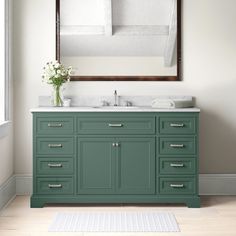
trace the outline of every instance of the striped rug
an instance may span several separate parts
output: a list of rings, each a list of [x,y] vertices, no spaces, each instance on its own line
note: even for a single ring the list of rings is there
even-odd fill
[[[135,212],[125,212],[89,212],[61,213],[57,213],[50,227],[49,228],[49,232],[179,232],[180,230],[174,215],[172,213],[162,212],[149,211]]]

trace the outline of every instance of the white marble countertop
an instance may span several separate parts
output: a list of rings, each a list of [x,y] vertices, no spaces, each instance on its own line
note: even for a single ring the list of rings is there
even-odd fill
[[[200,109],[198,108],[192,107],[194,108],[181,108],[163,109],[148,107],[38,107],[30,110],[32,113],[37,112],[200,112]]]

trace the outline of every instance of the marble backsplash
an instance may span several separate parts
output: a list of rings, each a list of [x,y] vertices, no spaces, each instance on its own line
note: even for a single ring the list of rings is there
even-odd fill
[[[117,101],[119,106],[126,106],[127,102],[131,103],[132,106],[149,107],[151,106],[152,101],[158,98],[163,99],[185,99],[189,100],[194,98],[191,96],[117,96]],[[69,97],[64,97],[66,98],[70,98],[71,100],[71,106],[74,107],[97,107],[102,106],[104,105],[104,101],[110,105],[108,106],[113,106],[115,101],[115,100],[114,96],[71,96]],[[39,100],[38,103],[39,107],[48,107],[52,106],[51,97],[49,96],[39,96]]]

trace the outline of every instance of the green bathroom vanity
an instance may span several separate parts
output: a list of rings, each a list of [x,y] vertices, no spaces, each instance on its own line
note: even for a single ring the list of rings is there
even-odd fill
[[[31,207],[42,207],[47,203],[185,203],[189,207],[200,207],[200,199],[198,195],[198,131],[199,109],[195,108],[189,109],[174,109],[170,110],[160,109],[136,109],[121,111],[107,110],[92,108],[38,108],[32,110],[33,116],[33,194],[31,198]]]

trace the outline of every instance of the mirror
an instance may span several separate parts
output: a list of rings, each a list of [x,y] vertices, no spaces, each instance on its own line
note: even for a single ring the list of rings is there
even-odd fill
[[[71,65],[74,69],[74,74],[71,79],[73,81],[176,81],[180,80],[181,74],[181,0],[73,0],[56,0],[56,23],[57,41],[56,56],[59,61],[67,66]]]

